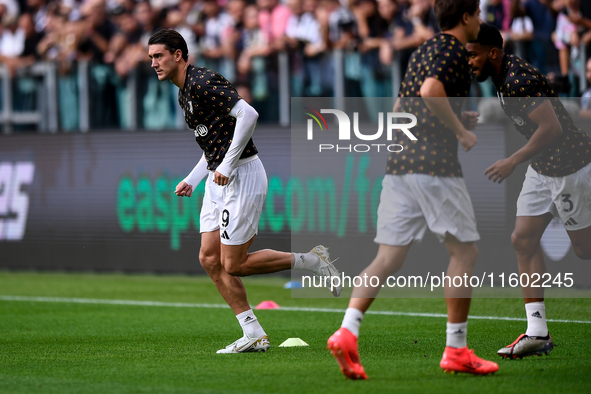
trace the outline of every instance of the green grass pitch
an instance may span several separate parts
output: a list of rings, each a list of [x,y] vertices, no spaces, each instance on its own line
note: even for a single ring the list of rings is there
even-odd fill
[[[341,374],[336,363],[325,348],[327,339],[340,325],[343,313],[270,310],[255,311],[271,339],[272,347],[268,353],[219,355],[214,352],[242,335],[231,309],[196,307],[57,302],[22,301],[10,300],[5,296],[84,298],[89,299],[151,301],[166,303],[224,304],[210,280],[203,277],[175,276],[0,272],[0,325],[0,393],[373,393],[470,393],[591,393],[591,323],[551,322],[550,328],[556,347],[549,356],[503,362],[495,351],[514,340],[525,328],[525,321],[487,320],[469,320],[468,342],[478,355],[499,362],[500,370],[493,376],[449,375],[440,371],[439,362],[445,343],[445,318],[434,317],[367,315],[361,329],[360,356],[370,379],[366,381],[348,381]],[[282,288],[285,277],[246,278],[250,304],[255,305],[264,300],[274,300],[282,306],[346,309],[348,299],[291,299],[289,291]],[[547,299],[547,316],[552,319],[591,321],[591,299]],[[439,299],[378,299],[372,307],[372,311],[389,311],[445,313],[444,301]],[[522,318],[525,312],[520,299],[474,299],[471,306],[474,315]],[[279,344],[289,337],[298,337],[309,343],[310,347],[278,348]]]

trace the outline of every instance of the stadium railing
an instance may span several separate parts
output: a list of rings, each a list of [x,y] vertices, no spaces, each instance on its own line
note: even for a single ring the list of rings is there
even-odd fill
[[[138,65],[128,76],[118,76],[110,65],[79,61],[68,72],[58,71],[58,65],[53,62],[41,62],[18,70],[13,78],[6,67],[0,65],[1,101],[0,123],[4,134],[22,130],[35,130],[39,132],[75,131],[84,132],[91,130],[118,129],[126,130],[149,129],[181,129],[186,127],[183,114],[176,102],[177,89],[170,84],[159,83],[148,62]],[[368,97],[396,96],[402,78],[399,58],[396,54],[391,65],[381,69],[381,75],[374,78],[375,71],[359,60],[359,53],[341,50],[335,50],[322,55],[323,66],[330,70],[319,76],[314,74],[316,69],[305,69],[294,63],[288,53],[280,51],[272,61],[274,69],[269,75],[268,69],[259,68],[259,77],[275,79],[262,87],[253,86],[253,105],[261,114],[259,123],[272,123],[287,127],[290,123],[290,101],[292,96],[333,96],[337,107],[344,97],[353,97],[357,95]],[[230,79],[235,76],[235,64],[226,58],[217,64],[205,61]],[[587,89],[587,81],[583,76],[580,80],[579,91]],[[584,75],[585,62],[579,62],[579,75]],[[322,84],[324,89],[309,89],[315,84]],[[582,58],[586,58],[585,46],[581,46]],[[518,54],[523,51],[520,45],[515,48]],[[373,105],[368,98],[367,106]],[[351,81],[356,87],[351,88]]]

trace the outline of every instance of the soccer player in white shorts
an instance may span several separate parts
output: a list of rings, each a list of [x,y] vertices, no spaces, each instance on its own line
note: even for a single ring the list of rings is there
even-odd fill
[[[383,284],[389,275],[400,269],[413,242],[419,242],[428,228],[444,242],[449,254],[448,277],[471,275],[477,256],[477,249],[474,243],[479,239],[474,213],[457,156],[458,142],[466,152],[476,144],[476,136],[468,130],[476,125],[477,113],[465,118],[475,121],[467,128],[461,121],[462,100],[449,100],[445,97],[465,97],[469,95],[471,76],[465,44],[477,36],[480,24],[478,0],[435,0],[435,13],[442,32],[421,45],[411,56],[406,74],[400,88],[399,99],[394,112],[406,112],[415,114],[419,124],[412,130],[417,139],[410,142],[397,135],[393,142],[406,145],[404,152],[389,155],[378,211],[378,226],[375,240],[379,245],[377,256],[359,276],[378,277]],[[467,346],[467,320],[473,289],[454,286],[446,282],[444,292],[448,314],[446,333],[446,346],[439,366],[446,372],[465,372],[475,374],[488,374],[498,371],[498,364],[477,357]],[[357,343],[362,319],[379,291],[379,284],[375,287],[355,287],[340,328],[329,339],[327,345],[346,377],[353,379],[368,379],[359,359]]]
[[[499,31],[491,25],[483,25],[476,40],[468,45],[471,66],[478,80],[483,82],[490,76],[495,84],[500,103],[506,115],[513,120],[515,128],[527,138],[528,142],[508,158],[497,161],[484,172],[491,181],[500,183],[510,175],[518,164],[531,159],[517,204],[517,216],[511,240],[517,254],[519,273],[528,275],[530,284],[545,273],[545,263],[540,242],[543,234],[553,217],[561,218],[576,253],[582,259],[591,260],[591,139],[577,127],[551,87],[549,79],[524,60],[512,55],[505,55],[503,49],[503,39]],[[543,286],[535,287],[522,287],[527,319],[527,330],[509,345],[500,349],[497,353],[505,358],[519,358],[550,353],[554,346],[547,327]]]
[[[258,225],[267,191],[267,178],[252,138],[258,115],[256,111],[238,95],[233,86],[220,74],[202,67],[194,67],[188,63],[188,51],[186,42],[178,32],[163,28],[149,39],[149,57],[160,81],[169,80],[179,88],[179,103],[185,113],[185,119],[190,129],[194,130],[196,141],[205,153],[188,176],[176,186],[175,194],[180,197],[190,197],[201,180],[208,174],[200,220],[201,242],[199,261],[213,281],[222,296],[232,309],[243,331],[244,336],[216,353],[265,352],[270,346],[270,341],[254,314],[248,302],[244,286],[239,276],[269,273],[290,269],[303,269],[322,277],[338,276],[338,272],[331,263],[327,249],[320,245],[306,253],[287,253],[268,249],[251,253],[247,252],[258,231]],[[330,289],[334,296],[340,295],[340,287]]]

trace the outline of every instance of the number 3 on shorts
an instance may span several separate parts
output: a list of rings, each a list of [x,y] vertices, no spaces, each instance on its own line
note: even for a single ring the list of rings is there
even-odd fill
[[[568,204],[568,208],[564,208],[563,211],[566,212],[571,212],[574,206],[573,202],[570,200],[571,194],[562,194],[561,197],[563,198],[562,201],[563,202]]]

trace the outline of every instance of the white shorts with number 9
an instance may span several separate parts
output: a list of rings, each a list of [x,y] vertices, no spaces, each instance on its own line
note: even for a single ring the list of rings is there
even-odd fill
[[[229,178],[229,183],[222,187],[213,182],[214,172],[210,172],[206,181],[205,192],[200,217],[200,232],[211,232],[220,229],[220,241],[226,245],[243,245],[258,233],[258,226],[267,192],[267,180],[266,173],[261,161],[258,157],[235,168]]]

